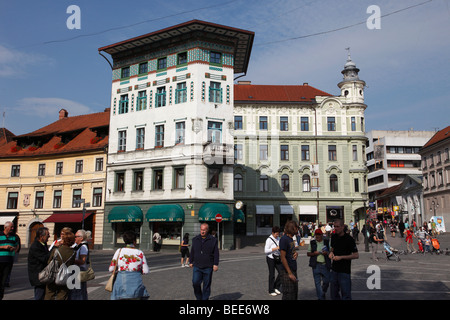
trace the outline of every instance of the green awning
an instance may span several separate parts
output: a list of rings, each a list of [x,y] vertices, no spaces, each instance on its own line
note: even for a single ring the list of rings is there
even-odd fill
[[[241,210],[234,208],[234,222],[240,223],[244,223],[245,221],[245,215],[242,210]]]
[[[143,220],[143,214],[141,208],[137,206],[117,206],[112,209],[108,215],[108,222],[112,223],[115,222],[142,222]]]
[[[200,208],[199,215],[199,221],[215,221],[215,218],[217,214],[221,214],[222,216],[222,221],[231,221],[232,219],[232,215],[227,205],[219,203],[206,203]]]
[[[175,204],[169,204],[165,205],[157,205],[153,206],[147,211],[146,216],[146,221],[153,222],[184,222],[185,214],[183,209],[181,205]]]

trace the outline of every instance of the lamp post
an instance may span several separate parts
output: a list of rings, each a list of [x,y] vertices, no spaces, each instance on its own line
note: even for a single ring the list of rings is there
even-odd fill
[[[84,229],[84,223],[86,211],[86,207],[90,207],[90,203],[86,203],[84,197],[83,199],[75,200],[74,201],[75,204],[83,204],[83,212],[82,221],[82,225],[81,229],[85,230]]]
[[[438,204],[436,200],[436,203],[434,199],[431,203],[432,208],[431,206],[430,211],[433,211],[434,216],[436,216],[436,208],[439,208],[439,202]]]

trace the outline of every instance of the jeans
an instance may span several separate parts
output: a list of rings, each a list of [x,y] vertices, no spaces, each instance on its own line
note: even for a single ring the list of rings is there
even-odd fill
[[[349,273],[337,272],[331,270],[330,277],[330,291],[332,300],[352,300],[351,295],[351,276]]]
[[[281,270],[283,267],[281,263],[276,263],[275,260],[268,257],[266,257],[267,265],[268,263],[269,275],[269,293],[271,293],[275,292],[275,289],[280,290],[281,284],[281,280],[280,276]],[[276,278],[275,277],[275,270],[277,270],[278,274]]]
[[[34,289],[34,299],[37,300],[44,300],[45,296],[45,291],[46,287],[44,286],[36,286]]]
[[[213,269],[212,267],[208,268],[199,268],[195,266],[193,268],[193,276],[192,280],[193,284],[194,292],[197,300],[208,300],[210,295]],[[202,287],[202,282],[203,284],[203,290]]]
[[[330,280],[330,271],[325,264],[323,264],[317,263],[316,267],[312,268],[313,276],[315,284],[316,291],[317,297],[320,301],[325,299],[326,292],[329,286]]]

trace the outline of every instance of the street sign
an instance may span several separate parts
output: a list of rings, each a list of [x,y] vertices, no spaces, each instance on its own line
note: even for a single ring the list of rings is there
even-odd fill
[[[215,217],[216,222],[219,223],[222,221],[222,215],[221,214],[217,214]]]

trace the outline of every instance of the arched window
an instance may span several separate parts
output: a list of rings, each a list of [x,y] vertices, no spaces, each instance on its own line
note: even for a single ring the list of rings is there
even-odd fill
[[[330,192],[338,192],[338,179],[336,175],[334,174],[333,173],[330,177]]]
[[[287,174],[283,174],[281,177],[281,187],[283,192],[289,192],[289,176]]]
[[[234,176],[234,191],[240,192],[243,191],[243,176],[239,173]]]
[[[302,177],[303,192],[309,192],[311,191],[310,176],[308,174],[304,174]]]
[[[269,191],[268,188],[268,176],[263,174],[261,175],[260,176],[260,190],[261,192],[265,192]]]

